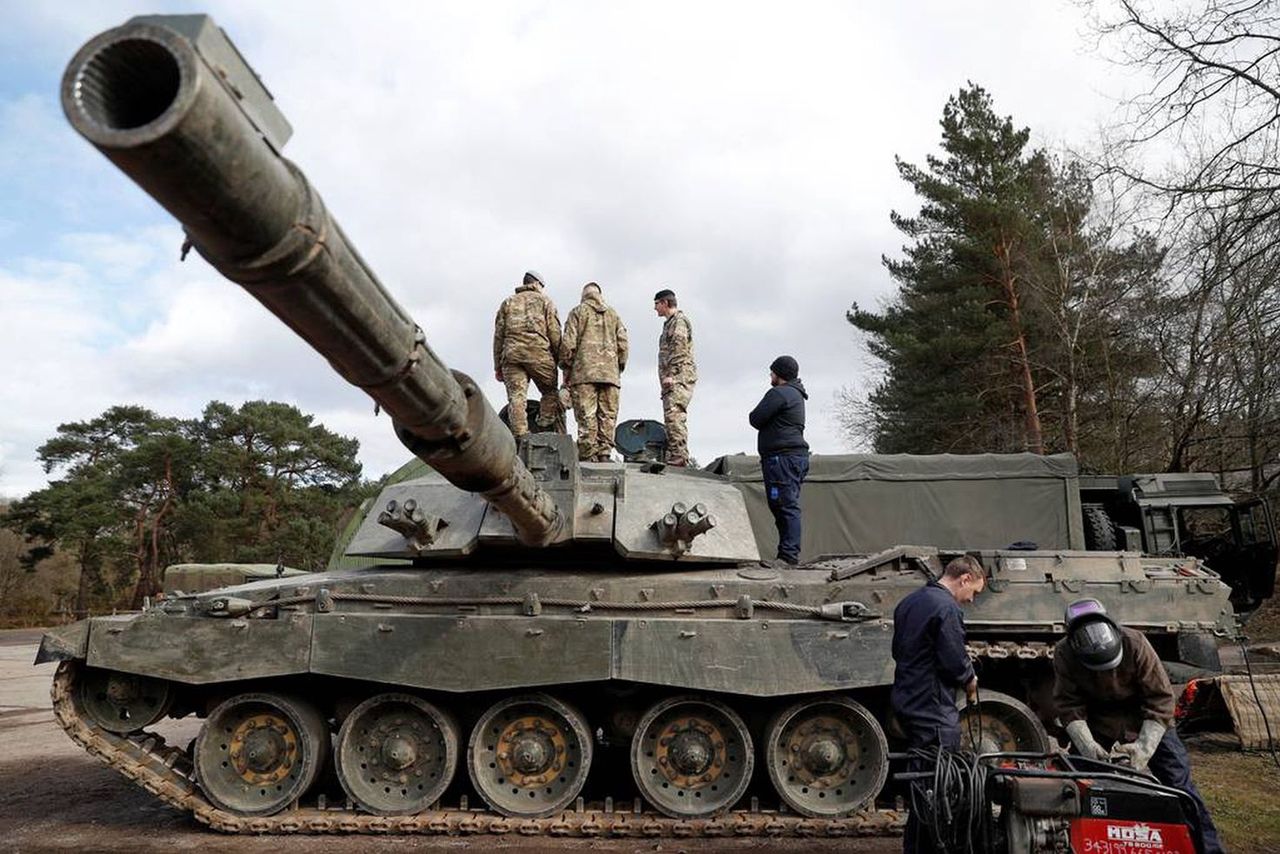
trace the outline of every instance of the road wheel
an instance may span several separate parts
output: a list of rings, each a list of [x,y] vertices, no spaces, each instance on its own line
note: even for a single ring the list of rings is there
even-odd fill
[[[285,695],[272,693],[247,693],[232,697],[215,708],[202,727],[195,744],[195,768],[198,782],[209,800],[224,810],[246,816],[269,815],[280,811],[307,792],[315,782],[329,754],[330,742],[327,722],[311,703]]]
[[[1035,712],[1025,704],[1010,695],[983,689],[980,694],[978,706],[968,705],[961,709],[959,723],[963,749],[980,754],[999,752],[1046,752],[1051,748],[1047,732]]]
[[[339,732],[334,752],[339,780],[346,794],[365,811],[379,815],[404,815],[424,811],[441,797],[453,778],[458,758],[458,730],[451,717],[425,700],[409,694],[391,693],[374,696],[362,702],[348,715]]]
[[[750,782],[754,761],[752,739],[742,719],[727,705],[709,698],[684,696],[662,700],[650,708],[641,719],[632,740],[631,753],[633,776],[642,794],[648,802],[664,814],[678,818],[703,817],[725,812],[741,798]]]
[[[507,816],[530,818],[554,815],[564,810],[579,794],[588,774],[592,757],[591,733],[585,718],[573,707],[544,693],[505,699],[490,707],[476,723],[469,740],[468,771],[474,788],[491,808]]]
[[[888,747],[885,735],[872,714],[859,703],[840,695],[800,701],[776,714],[767,729],[765,759],[771,781],[782,800],[799,814],[814,817],[832,817],[848,815],[858,810],[878,793],[884,784],[888,770]]]

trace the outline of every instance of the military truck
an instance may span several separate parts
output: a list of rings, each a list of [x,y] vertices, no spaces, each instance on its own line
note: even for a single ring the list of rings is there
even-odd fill
[[[877,551],[901,542],[952,548],[1001,548],[1019,542],[1045,549],[1072,549],[1200,558],[1232,588],[1232,603],[1238,615],[1247,616],[1273,594],[1277,570],[1277,540],[1269,504],[1264,498],[1236,503],[1220,487],[1214,475],[1206,473],[1113,476],[1081,475],[1072,455],[994,454],[884,455],[880,454],[814,455],[802,493],[805,556]],[[740,454],[718,458],[708,468],[731,479],[743,491],[761,552],[771,554],[776,547],[776,535],[765,499],[758,457]]]
[[[893,608],[957,552],[897,545],[876,554],[826,557],[796,568],[762,565],[743,493],[725,476],[649,463],[580,463],[569,436],[536,433],[517,444],[469,375],[448,369],[417,326],[358,255],[299,168],[280,154],[290,128],[255,74],[209,17],[194,15],[139,17],[93,38],[73,57],[62,82],[62,106],[74,128],[180,221],[195,251],[307,341],[342,376],[374,399],[423,470],[386,488],[357,526],[345,554],[372,564],[168,597],[139,613],[92,618],[47,632],[36,660],[59,661],[52,690],[55,718],[73,740],[160,800],[212,827],[231,832],[368,832],[658,836],[851,835],[891,828],[898,815],[873,809],[885,783],[893,728],[887,712]],[[991,583],[969,615],[971,654],[981,663],[982,695],[962,719],[971,744],[980,749],[1045,750],[1050,651],[1065,603],[1081,595],[1099,597],[1119,619],[1146,632],[1164,658],[1212,668],[1218,639],[1235,630],[1228,588],[1194,559],[1080,551],[980,549]],[[202,725],[188,750],[165,744],[162,723],[193,715]]]
[[[1213,473],[1165,473],[1116,476],[1084,475],[1079,481],[1087,547],[1102,550],[1122,549],[1156,555],[1187,555],[1197,557],[1219,573],[1233,588],[1232,602],[1238,614],[1246,616],[1274,594],[1278,555],[1275,518],[1266,498],[1237,501],[1226,494]]]

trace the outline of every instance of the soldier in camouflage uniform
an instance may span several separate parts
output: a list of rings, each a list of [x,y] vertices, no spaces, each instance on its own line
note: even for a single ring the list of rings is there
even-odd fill
[[[668,465],[685,466],[688,462],[687,412],[697,378],[693,347],[693,335],[690,321],[677,307],[677,300],[673,291],[664,288],[655,294],[654,305],[657,315],[665,319],[659,342],[658,367],[665,426],[667,434],[667,461]]]
[[[616,312],[604,302],[600,287],[593,281],[584,286],[580,304],[572,309],[567,318],[561,341],[560,357],[570,389],[577,427],[579,456],[583,460],[609,461],[617,417],[620,391],[620,374],[624,371],[628,355],[628,332]]]
[[[526,403],[528,383],[532,379],[541,395],[537,424],[541,430],[555,429],[561,413],[557,386],[561,328],[556,308],[550,298],[543,293],[543,283],[537,274],[531,271],[525,274],[523,284],[517,288],[514,295],[505,299],[497,312],[493,342],[495,377],[505,385],[508,398],[508,418],[512,432],[518,438],[528,434]]]

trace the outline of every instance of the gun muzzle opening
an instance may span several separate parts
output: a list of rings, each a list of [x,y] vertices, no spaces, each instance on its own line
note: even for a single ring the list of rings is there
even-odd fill
[[[164,115],[177,98],[182,78],[181,68],[177,58],[167,46],[149,38],[125,37],[103,45],[86,59],[75,73],[72,96],[75,104],[85,119],[103,129],[111,131],[127,131],[147,125]]]

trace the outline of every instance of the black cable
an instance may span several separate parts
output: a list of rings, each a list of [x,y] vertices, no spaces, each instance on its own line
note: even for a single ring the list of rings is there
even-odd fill
[[[959,854],[980,854],[989,850],[989,809],[985,797],[986,769],[981,766],[973,752],[936,748],[912,750],[909,755],[916,765],[933,764],[932,774],[926,773],[912,781],[909,791],[912,811],[923,835],[930,839],[936,849]]]
[[[1247,675],[1254,699],[1257,705],[1264,724],[1269,752],[1277,768],[1280,768],[1280,757],[1277,753],[1277,749],[1265,708],[1259,694],[1251,667],[1247,645],[1248,637],[1242,633],[1238,633],[1237,640],[1241,649]]]

